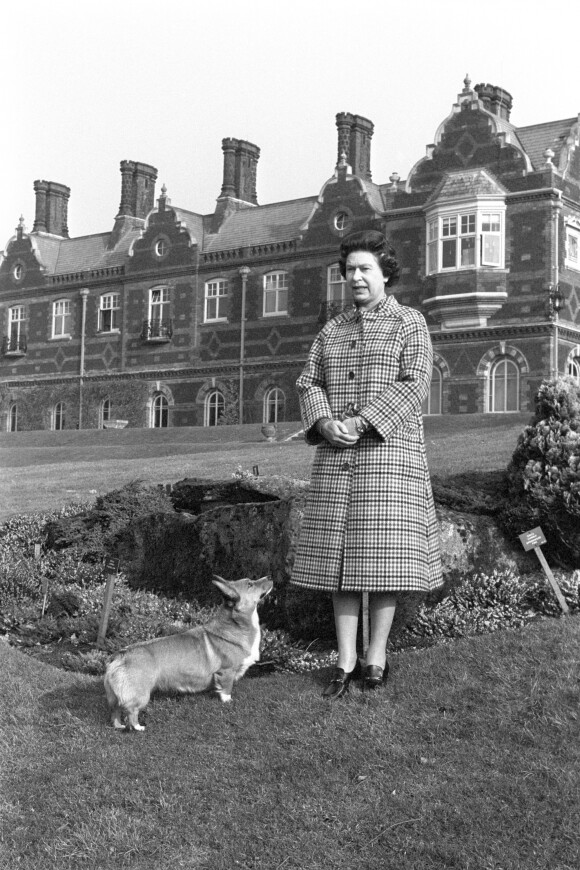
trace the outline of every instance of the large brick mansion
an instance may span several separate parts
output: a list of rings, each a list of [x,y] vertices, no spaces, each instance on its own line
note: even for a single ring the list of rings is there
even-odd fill
[[[372,121],[346,112],[336,115],[338,144],[334,171],[317,196],[263,205],[257,202],[258,147],[242,139],[223,139],[223,183],[212,215],[174,206],[163,187],[156,198],[157,169],[145,163],[122,161],[120,208],[111,228],[95,235],[69,238],[67,211],[70,189],[61,183],[34,181],[36,204],[32,231],[21,222],[7,244],[0,265],[0,427],[5,431],[47,428],[97,428],[119,418],[136,427],[214,425],[221,419],[235,421],[241,405],[244,423],[299,419],[295,382],[320,324],[348,302],[336,261],[340,237],[354,229],[379,228],[390,237],[401,266],[401,279],[394,291],[399,301],[424,312],[435,350],[432,386],[425,414],[527,411],[540,380],[558,371],[580,379],[580,133],[578,116],[519,128],[511,122],[512,96],[501,88],[481,83],[473,88],[467,77],[460,95],[405,181],[395,173],[379,184],[371,176]]]

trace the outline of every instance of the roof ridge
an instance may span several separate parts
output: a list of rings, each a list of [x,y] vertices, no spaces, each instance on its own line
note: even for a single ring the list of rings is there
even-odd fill
[[[578,120],[578,116],[574,116],[571,118],[562,119],[551,121],[545,122],[541,122],[537,124],[532,124],[523,126],[515,127],[516,131],[520,132],[519,131],[533,128],[535,129],[539,127],[545,127],[556,124],[570,123],[574,123]]]

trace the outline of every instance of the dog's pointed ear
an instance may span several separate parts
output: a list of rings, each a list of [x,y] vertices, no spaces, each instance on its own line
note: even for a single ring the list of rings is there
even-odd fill
[[[240,601],[240,596],[236,589],[229,583],[224,578],[214,575],[214,579],[211,580],[225,597],[235,602]]]

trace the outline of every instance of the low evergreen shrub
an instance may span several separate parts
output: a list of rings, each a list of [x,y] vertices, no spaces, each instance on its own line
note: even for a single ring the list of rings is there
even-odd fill
[[[75,514],[50,520],[46,525],[46,544],[48,548],[59,551],[72,548],[85,561],[100,561],[115,553],[118,541],[129,526],[139,518],[153,514],[174,513],[174,508],[170,497],[162,487],[146,485],[140,481],[134,481],[121,488],[98,497],[93,506],[84,508]]]
[[[535,415],[531,423],[520,436],[507,472],[507,498],[499,517],[500,523],[511,536],[516,536],[540,524],[547,539],[546,551],[556,564],[580,567],[580,389],[572,378],[561,377],[541,384],[535,399]]]

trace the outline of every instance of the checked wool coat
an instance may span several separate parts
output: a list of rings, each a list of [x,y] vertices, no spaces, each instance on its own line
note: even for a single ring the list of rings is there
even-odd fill
[[[291,581],[298,586],[324,591],[361,591],[374,592],[431,591],[442,584],[438,528],[426,460],[421,409],[429,388],[432,366],[432,346],[423,316],[413,309],[399,305],[393,296],[387,296],[371,311],[352,309],[328,321],[314,341],[305,367],[297,382],[307,443],[317,445],[310,486]],[[322,417],[340,418],[355,409],[373,425],[352,447],[337,449],[324,440],[314,425]]]

